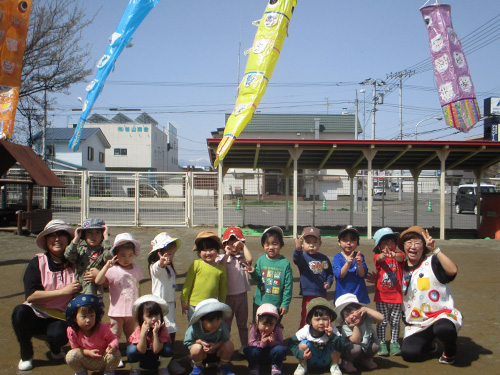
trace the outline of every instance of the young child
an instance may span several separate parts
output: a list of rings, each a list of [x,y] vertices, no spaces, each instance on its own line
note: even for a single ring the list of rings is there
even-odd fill
[[[134,262],[135,258],[140,254],[140,243],[134,239],[132,235],[128,233],[121,233],[116,236],[111,252],[113,258],[106,263],[99,273],[95,280],[96,285],[103,285],[105,282],[109,284],[110,306],[109,304],[108,315],[110,319],[112,332],[120,339],[123,331],[127,339],[135,329],[136,322],[132,314],[133,303],[139,296],[139,282],[144,278],[141,269]]]
[[[184,344],[190,352],[191,358],[193,362],[193,370],[190,375],[199,375],[203,374],[204,370],[203,362],[209,363],[218,362],[217,375],[236,375],[230,369],[229,362],[234,349],[234,345],[230,340],[229,330],[223,319],[228,319],[231,313],[231,308],[227,305],[213,298],[210,298],[198,303],[190,321],[185,336]]]
[[[282,325],[278,323],[280,316],[277,309],[274,305],[267,303],[263,303],[257,310],[255,322],[251,324],[249,346],[244,348],[244,352],[249,364],[249,375],[260,375],[260,364],[271,364],[271,375],[280,375],[282,364],[286,357],[288,349],[283,343],[283,329]]]
[[[88,294],[81,294],[75,298],[69,303],[65,313],[67,323],[68,323],[67,333],[71,349],[66,356],[66,363],[75,371],[75,375],[87,375],[88,371],[104,371],[105,375],[113,375],[121,359],[120,353],[118,349],[118,338],[110,331],[110,325],[102,323],[101,320],[103,313],[101,301],[97,296]]]
[[[338,241],[341,251],[334,256],[332,264],[336,281],[335,297],[335,301],[341,296],[347,293],[355,294],[360,302],[366,304],[370,303],[365,281],[368,271],[364,258],[360,251],[355,251],[359,243],[359,231],[354,227],[349,225],[339,230]]]
[[[222,248],[222,244],[219,237],[213,232],[209,231],[202,231],[196,236],[193,251],[197,251],[199,259],[195,260],[189,268],[186,277],[181,296],[182,313],[187,314],[188,320],[191,320],[195,309],[198,303],[208,298],[215,298],[222,302],[226,301],[227,279],[225,266],[216,263],[217,255]]]
[[[338,298],[336,302],[335,312],[342,324],[342,336],[348,338],[350,342],[345,348],[342,354],[343,361],[342,366],[344,371],[349,373],[358,371],[353,363],[357,359],[361,360],[362,365],[370,370],[377,368],[377,364],[373,360],[374,355],[380,350],[379,340],[375,331],[372,325],[374,322],[378,323],[382,322],[384,318],[382,314],[372,309],[360,304],[355,294],[347,293]]]
[[[166,232],[162,232],[155,237],[151,242],[152,248],[148,256],[149,271],[151,276],[152,284],[152,294],[165,300],[168,306],[168,315],[164,316],[164,323],[168,330],[172,343],[174,343],[177,330],[178,330],[175,317],[175,307],[176,273],[173,262],[174,256],[181,244],[181,240],[177,238],[173,238]],[[184,373],[185,369],[174,359],[170,362],[169,369],[172,374],[177,374]]]
[[[110,249],[111,245],[109,240],[108,229],[103,219],[97,218],[88,218],[76,229],[74,237],[72,241],[67,247],[64,254],[65,258],[75,265],[75,276],[82,286],[81,294],[92,294],[102,296],[103,292],[103,286],[98,287],[94,282],[95,278],[104,265],[111,257]],[[79,244],[83,240],[86,244]]]
[[[391,338],[389,347],[391,355],[401,355],[401,349],[398,342],[400,330],[400,324],[402,313],[402,279],[405,257],[404,253],[398,250],[396,246],[399,238],[399,233],[393,232],[391,228],[386,227],[378,230],[373,237],[375,242],[374,253],[374,261],[376,268],[376,288],[374,300],[376,303],[376,308],[384,317],[383,322],[377,324],[377,336],[381,339],[380,344],[381,348],[378,354],[381,356],[389,356],[389,352],[385,341],[386,333],[386,327],[389,321],[391,325]]]
[[[339,367],[341,353],[344,347],[346,340],[341,337],[337,329],[333,324],[337,316],[331,307],[330,303],[322,297],[318,297],[311,300],[307,305],[307,313],[306,320],[307,324],[303,327],[290,339],[289,346],[293,354],[299,359],[299,363],[293,375],[306,375],[308,366],[315,367],[330,367],[330,375],[343,375]]]
[[[284,256],[280,255],[280,250],[284,246],[283,231],[278,227],[274,226],[266,229],[261,238],[261,244],[266,254],[261,256],[257,260],[255,267],[250,266],[246,268],[253,280],[258,284],[254,295],[253,312],[252,316],[255,317],[258,307],[264,303],[271,303],[278,309],[280,315],[285,315],[288,311],[292,296],[293,282],[293,275],[290,263]]]
[[[140,369],[158,369],[158,375],[169,375],[168,366],[171,360],[173,354],[173,350],[169,333],[163,319],[169,312],[169,308],[166,301],[159,297],[149,294],[141,297],[136,300],[133,305],[133,313],[138,325],[130,336],[128,340],[130,344],[127,348],[127,357],[131,367],[130,375],[140,375]]]
[[[217,262],[225,266],[227,275],[227,289],[226,304],[231,307],[232,313],[230,318],[226,321],[229,331],[231,331],[231,327],[234,315],[235,316],[239,334],[241,346],[239,351],[242,355],[244,349],[248,344],[248,304],[247,293],[250,289],[250,285],[246,266],[252,264],[252,257],[249,250],[245,244],[245,239],[240,228],[230,227],[224,231],[222,242],[224,248],[225,254],[222,254],[217,257]]]
[[[302,295],[302,304],[301,317],[299,329],[303,327],[306,323],[306,307],[309,301],[317,297],[321,297],[326,298],[326,291],[333,285],[333,271],[330,261],[327,256],[319,252],[322,243],[319,229],[314,227],[305,227],[300,237],[297,235],[295,242],[295,249],[293,255],[293,261],[298,267],[300,274],[300,295]]]

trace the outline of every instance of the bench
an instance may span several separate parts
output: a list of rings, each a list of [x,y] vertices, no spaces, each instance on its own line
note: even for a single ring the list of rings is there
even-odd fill
[[[52,216],[53,212],[52,209],[36,209],[31,211],[24,211],[20,210],[16,212],[17,216],[17,230],[16,234],[20,235],[25,232],[30,233],[38,233],[42,231],[47,223],[52,220]],[[25,228],[22,227],[25,226]]]

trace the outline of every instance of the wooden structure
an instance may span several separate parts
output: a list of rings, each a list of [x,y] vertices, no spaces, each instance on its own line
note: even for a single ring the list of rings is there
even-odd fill
[[[59,187],[65,188],[64,184],[52,171],[38,155],[29,147],[16,144],[4,140],[0,140],[0,176],[5,176],[8,170],[18,163],[29,175],[31,179],[14,179],[0,178],[0,186],[4,186],[8,184],[16,184],[27,185],[27,198],[26,205],[19,209],[19,205],[14,208],[6,206],[5,202],[2,202],[1,212],[5,215],[12,215],[13,212],[17,217],[15,226],[5,227],[0,229],[12,231],[17,234],[28,233],[36,233],[41,231],[44,227],[52,218],[52,187]],[[37,209],[33,209],[33,191],[35,185],[44,187],[48,187],[48,194],[45,208]]]

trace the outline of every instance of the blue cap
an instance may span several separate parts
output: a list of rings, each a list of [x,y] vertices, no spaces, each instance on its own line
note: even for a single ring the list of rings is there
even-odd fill
[[[374,251],[376,251],[377,247],[382,239],[389,236],[394,238],[396,244],[397,244],[399,237],[399,233],[397,232],[393,232],[391,228],[387,227],[385,227],[376,231],[373,237],[375,244]]]

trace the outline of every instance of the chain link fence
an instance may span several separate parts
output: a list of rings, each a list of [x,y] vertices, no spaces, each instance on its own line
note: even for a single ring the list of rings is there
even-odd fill
[[[52,198],[53,217],[78,225],[87,217],[101,217],[111,226],[212,226],[218,223],[218,172],[196,172],[162,173],[59,171],[55,170],[56,175],[65,183],[66,189],[54,188]],[[300,173],[298,177],[298,226],[339,227],[351,223],[359,227],[367,227],[368,194],[373,194],[372,209],[372,227],[407,227],[414,224],[414,213],[417,206],[417,223],[430,227],[439,227],[440,197],[440,176],[420,176],[416,184],[411,176],[374,176],[372,192],[367,190],[368,185],[367,176],[358,174],[353,181],[354,204],[351,203],[351,181],[346,175],[327,175],[320,173]],[[293,221],[293,176],[277,172],[258,173],[253,171],[227,173],[223,179],[223,225],[264,227],[275,225],[291,228]],[[473,207],[457,206],[458,186],[466,181],[459,178],[446,178],[445,193],[445,215],[446,229],[476,229],[476,218]],[[27,186],[23,184],[7,184],[2,187],[2,206],[25,210],[27,197]],[[42,208],[46,199],[47,189],[35,186],[33,196],[33,208]],[[30,179],[24,171],[12,168],[6,177],[10,179]],[[500,179],[483,179],[481,183],[491,185],[490,191],[496,191],[500,185]],[[5,214],[2,220],[4,224],[13,218]]]

